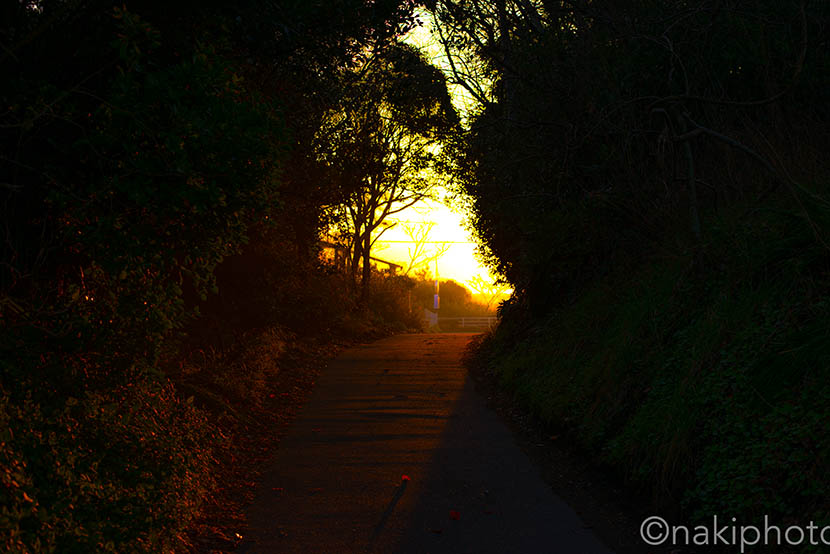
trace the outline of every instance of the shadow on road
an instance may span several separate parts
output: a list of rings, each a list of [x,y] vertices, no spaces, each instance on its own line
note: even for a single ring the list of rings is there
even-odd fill
[[[462,353],[473,335],[467,334],[400,335],[348,350],[324,371],[311,399],[280,447],[272,467],[265,474],[259,494],[249,512],[250,530],[239,552],[414,553],[518,553],[575,552],[588,554],[608,552],[570,509],[554,495],[498,417],[488,409],[461,365]]]

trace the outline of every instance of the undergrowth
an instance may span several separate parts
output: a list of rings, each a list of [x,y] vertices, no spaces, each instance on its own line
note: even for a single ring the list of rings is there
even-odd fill
[[[292,329],[278,324],[246,330],[225,323],[225,346],[211,333],[184,341],[154,365],[136,362],[129,370],[109,368],[100,353],[83,351],[59,356],[31,349],[0,357],[0,541],[0,551],[12,553],[45,552],[76,553],[101,552],[181,552],[234,547],[237,541],[224,530],[230,520],[236,529],[244,527],[236,481],[245,480],[232,474],[273,441],[286,405],[294,406],[302,400],[302,390],[310,390],[317,365],[341,345],[360,338],[377,337],[407,329],[414,320],[405,308],[404,282],[376,276],[369,311],[356,312],[346,291],[317,314],[317,328]],[[33,330],[20,326],[5,335],[0,345],[7,354]]]
[[[541,321],[532,319],[517,300],[502,307],[503,326],[483,344],[481,352],[504,386],[545,424],[569,431],[574,440],[653,498],[654,506],[669,514],[699,522],[716,514],[757,522],[766,514],[783,522],[827,521],[830,490],[830,437],[826,434],[830,424],[830,295],[828,264],[830,253],[816,238],[815,229],[784,211],[709,222],[707,243],[680,255],[649,258],[598,279]]]

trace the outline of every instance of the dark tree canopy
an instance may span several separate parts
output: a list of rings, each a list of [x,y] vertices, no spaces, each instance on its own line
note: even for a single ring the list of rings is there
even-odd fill
[[[712,513],[761,514],[813,514],[818,521],[828,514],[828,441],[825,429],[830,407],[828,364],[830,241],[830,168],[826,152],[830,139],[830,3],[789,0],[622,1],[442,0],[430,3],[452,76],[476,102],[467,132],[454,143],[460,194],[472,210],[472,222],[488,261],[517,291],[501,308],[500,330],[486,344],[487,364],[536,418],[571,431],[571,438],[627,476],[662,508],[702,521]]]
[[[317,156],[314,141],[326,116],[355,85],[343,76],[362,64],[361,55],[393,48],[400,71],[390,78],[408,78],[407,87],[424,81],[416,72],[439,76],[394,45],[396,37],[415,24],[411,2],[383,0],[196,2],[42,0],[38,2],[4,2],[0,10],[0,429],[0,502],[6,515],[0,531],[0,549],[11,551],[173,551],[185,548],[182,537],[202,511],[221,434],[205,409],[233,391],[228,364],[194,384],[184,365],[191,350],[217,352],[239,347],[252,332],[324,334],[351,318],[355,300],[319,260],[318,235],[328,224],[326,207],[342,201],[343,191]],[[382,282],[371,300],[379,322],[409,317],[400,299],[406,283]],[[420,100],[400,97],[397,106],[408,109]],[[255,388],[254,375],[244,374],[245,383]]]

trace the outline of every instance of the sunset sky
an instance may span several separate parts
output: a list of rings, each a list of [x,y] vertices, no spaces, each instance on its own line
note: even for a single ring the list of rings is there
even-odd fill
[[[399,262],[406,266],[414,246],[404,229],[405,224],[416,225],[420,222],[435,222],[428,239],[433,244],[427,244],[427,252],[431,253],[441,247],[441,243],[449,243],[449,250],[438,260],[438,273],[440,278],[448,278],[463,283],[477,275],[491,279],[487,270],[477,259],[474,252],[476,246],[463,225],[464,216],[453,211],[444,204],[438,201],[424,200],[389,220],[397,225],[385,232],[375,245],[374,256],[386,260]],[[435,264],[431,263],[429,269],[430,274],[435,275]]]
[[[446,192],[439,186],[434,194],[439,201],[425,200],[389,219],[389,223],[399,223],[385,232],[376,244],[373,255],[382,259],[402,263],[405,267],[409,257],[409,250],[414,247],[404,229],[404,224],[416,224],[420,222],[434,222],[435,226],[430,233],[429,240],[436,243],[451,243],[449,250],[438,260],[438,276],[443,279],[452,279],[463,284],[478,275],[491,282],[495,279],[478,259],[475,253],[476,245],[471,235],[464,227],[464,215],[453,210],[439,200]],[[422,17],[424,25],[416,28],[405,37],[404,41],[421,49],[437,66],[442,67],[443,53],[431,35],[429,29],[429,19]],[[450,91],[455,105],[460,112],[464,111],[467,101],[460,87],[451,87]],[[430,244],[428,248],[429,253],[441,246],[439,244]],[[435,274],[434,262],[429,268],[431,276]]]

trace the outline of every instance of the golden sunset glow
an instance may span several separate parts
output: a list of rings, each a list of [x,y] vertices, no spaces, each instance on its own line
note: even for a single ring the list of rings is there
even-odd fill
[[[444,279],[453,279],[462,284],[478,275],[489,278],[489,272],[477,259],[475,253],[476,246],[463,226],[463,216],[453,211],[442,202],[431,200],[422,200],[389,222],[394,225],[378,239],[374,252],[377,257],[407,266],[415,245],[411,237],[407,233],[404,227],[430,223],[435,224],[428,236],[425,248],[427,256],[432,255],[445,244],[448,249],[437,261],[437,277]],[[436,263],[429,263],[428,271],[431,276],[436,276]]]
[[[496,279],[480,261],[476,253],[477,245],[465,226],[465,216],[455,211],[439,200],[424,199],[388,221],[391,226],[375,243],[374,256],[407,266],[414,246],[412,238],[406,232],[406,227],[434,223],[427,239],[426,252],[429,257],[444,245],[447,250],[436,262],[430,263],[427,269],[430,276],[442,279],[451,279],[465,285],[474,279],[479,278],[491,284]],[[442,48],[430,31],[431,18],[422,14],[423,25],[415,28],[402,40],[420,49],[431,62],[446,72],[448,68]],[[450,84],[449,90],[456,108],[463,117],[473,107],[473,101],[462,87]],[[442,185],[437,185],[431,196],[438,199],[447,193]],[[420,270],[423,266],[416,268],[413,272]]]

